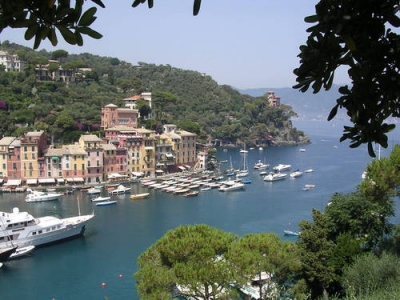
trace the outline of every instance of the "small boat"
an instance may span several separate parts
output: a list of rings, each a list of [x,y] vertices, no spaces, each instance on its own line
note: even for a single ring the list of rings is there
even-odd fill
[[[295,178],[299,177],[303,175],[303,172],[302,172],[298,170],[291,172],[290,175],[291,178]]]
[[[151,194],[149,193],[142,193],[138,194],[134,194],[130,196],[130,199],[134,200],[138,199],[142,199],[147,197]]]
[[[211,190],[211,187],[209,186],[202,186],[204,187],[200,188],[200,191],[206,191]]]
[[[239,190],[243,190],[245,189],[245,185],[244,183],[230,180],[225,182],[218,188],[219,191],[224,192],[234,191]]]
[[[313,184],[307,184],[306,183],[305,188],[315,188],[315,185]]]
[[[91,188],[87,190],[87,194],[90,195],[96,195],[101,193],[101,190],[96,188]]]
[[[99,196],[90,200],[93,202],[102,202],[107,201],[111,199],[111,197],[107,196]]]
[[[96,206],[106,206],[113,205],[117,203],[117,201],[113,200],[107,200],[109,201],[96,202]]]
[[[64,194],[51,192],[35,191],[28,189],[29,194],[26,196],[25,201],[28,202],[37,202],[52,201],[57,200]]]
[[[190,191],[192,192],[188,192],[182,195],[185,197],[193,197],[198,195],[199,193],[199,191]]]
[[[20,258],[21,257],[27,255],[32,252],[35,248],[35,246],[32,245],[28,246],[19,248],[19,246],[13,254],[11,254],[10,259]]]
[[[284,230],[284,235],[291,236],[299,236],[300,234],[300,232],[297,232],[289,230]]]
[[[308,169],[303,172],[305,173],[311,173],[315,170],[311,169]]]
[[[247,184],[251,184],[252,182],[252,180],[250,179],[245,179],[241,180],[242,183]]]
[[[272,172],[270,173],[263,178],[264,181],[268,181],[269,182],[281,180],[285,179],[287,175],[286,173],[274,173]]]
[[[304,148],[300,148],[299,151],[302,152],[306,152],[306,149]]]
[[[109,194],[115,195],[118,194],[122,194],[129,193],[131,189],[132,188],[128,188],[122,185],[119,185],[118,187],[114,189],[109,191]]]
[[[278,172],[290,169],[291,167],[291,165],[289,164],[279,164],[273,168],[273,170]]]

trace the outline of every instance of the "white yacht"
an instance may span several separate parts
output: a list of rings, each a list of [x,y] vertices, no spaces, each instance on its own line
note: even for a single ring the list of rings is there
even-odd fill
[[[217,189],[220,191],[225,192],[239,190],[245,189],[245,184],[241,182],[237,181],[230,180],[226,181]]]
[[[25,199],[26,202],[37,202],[50,201],[57,200],[63,195],[62,193],[48,192],[39,191],[35,191],[28,189],[28,193]]]
[[[270,173],[263,178],[264,181],[268,181],[269,182],[281,180],[285,179],[287,175],[286,173],[274,173],[272,172]]]
[[[18,208],[14,208],[11,213],[4,212],[0,212],[0,249],[4,249],[10,247],[10,240],[12,241],[12,245],[17,246],[20,248],[30,246],[39,246],[67,239],[84,234],[86,224],[94,217],[94,214],[77,216],[60,219],[53,216],[47,216],[36,218],[27,212],[21,212]]]
[[[290,169],[291,167],[291,165],[289,164],[279,164],[273,168],[273,170],[279,172]]]

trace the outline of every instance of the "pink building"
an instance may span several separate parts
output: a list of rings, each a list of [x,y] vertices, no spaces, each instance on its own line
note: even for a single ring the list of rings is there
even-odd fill
[[[124,108],[120,108],[116,105],[112,104],[107,104],[101,111],[101,127],[105,130],[109,128],[121,125],[126,126],[133,128],[137,128],[138,113],[137,109]]]

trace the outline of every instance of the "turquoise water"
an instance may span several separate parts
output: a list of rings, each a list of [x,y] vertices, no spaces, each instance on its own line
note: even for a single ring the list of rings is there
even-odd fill
[[[125,195],[112,196],[119,201],[116,206],[100,207],[93,207],[86,194],[81,196],[80,209],[82,213],[89,213],[94,209],[96,216],[88,226],[84,237],[47,247],[36,249],[30,257],[8,262],[0,269],[0,281],[1,299],[28,299],[32,300],[71,299],[77,300],[90,299],[132,300],[139,299],[132,274],[137,270],[136,259],[141,253],[169,230],[183,224],[205,223],[240,235],[257,232],[275,232],[284,239],[294,239],[283,235],[283,229],[298,230],[297,223],[303,219],[310,219],[311,208],[323,209],[334,192],[346,193],[354,190],[360,181],[363,170],[371,160],[365,147],[350,150],[347,145],[338,142],[340,128],[324,123],[300,123],[297,126],[309,133],[313,141],[311,145],[288,147],[278,147],[249,150],[247,161],[250,169],[259,159],[274,166],[279,163],[292,164],[292,169],[303,169],[313,168],[314,172],[295,179],[288,178],[279,182],[264,182],[256,171],[251,170],[250,176],[252,183],[246,186],[246,190],[226,193],[213,190],[202,192],[198,197],[188,198],[150,190],[150,198],[132,201]],[[76,196],[65,196],[59,201],[44,203],[25,203],[23,195],[13,194],[0,194],[0,211],[9,211],[16,206],[37,216],[53,214],[63,217],[75,215],[78,211]],[[238,168],[242,157],[238,149],[231,149],[225,152],[220,148],[216,156],[221,160],[232,161],[233,166]],[[132,185],[133,191],[144,192],[148,190],[138,185]],[[308,191],[301,190],[305,184],[315,184],[315,188]],[[391,149],[384,149],[380,155],[387,156]],[[300,152],[299,148],[305,148],[306,152]],[[399,221],[397,216],[394,221]]]

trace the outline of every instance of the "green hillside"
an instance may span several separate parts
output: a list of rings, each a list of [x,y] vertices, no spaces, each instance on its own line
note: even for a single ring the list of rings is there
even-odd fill
[[[303,132],[292,128],[290,118],[297,115],[288,104],[275,107],[269,106],[266,96],[256,97],[241,94],[231,87],[218,85],[211,77],[195,71],[178,69],[168,65],[157,65],[140,62],[136,65],[110,57],[103,57],[86,53],[69,55],[64,49],[50,52],[44,50],[36,51],[4,40],[0,46],[0,50],[16,55],[28,65],[24,72],[0,72],[0,113],[3,121],[0,125],[0,134],[5,135],[19,135],[30,130],[46,130],[55,143],[68,143],[76,141],[83,132],[99,132],[101,107],[111,103],[122,106],[124,98],[139,94],[144,91],[152,93],[155,119],[142,119],[140,126],[157,130],[164,123],[174,123],[184,129],[197,133],[202,143],[216,139],[232,144],[245,143],[250,146],[276,143],[308,142]],[[81,73],[77,81],[68,83],[48,81],[38,81],[34,67],[40,65],[47,65],[49,60],[53,60],[48,66],[49,71],[59,67]]]

